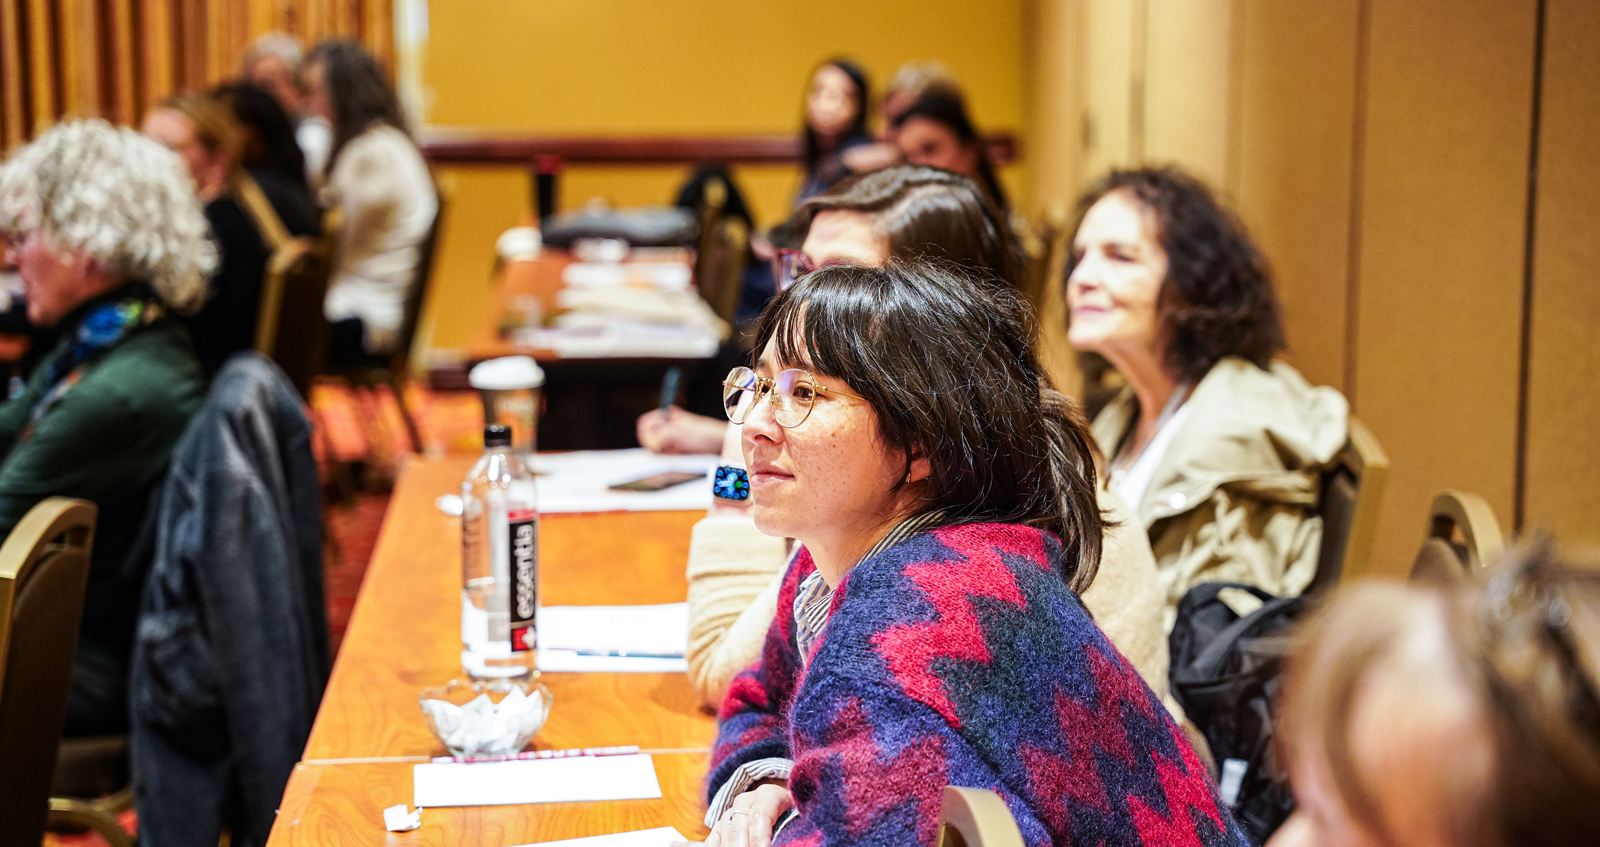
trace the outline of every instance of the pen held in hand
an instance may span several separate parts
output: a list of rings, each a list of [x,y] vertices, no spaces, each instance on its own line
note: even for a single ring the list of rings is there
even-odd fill
[[[682,374],[682,367],[678,365],[672,365],[666,369],[663,379],[659,401],[658,408],[665,416],[676,399],[678,387]]]

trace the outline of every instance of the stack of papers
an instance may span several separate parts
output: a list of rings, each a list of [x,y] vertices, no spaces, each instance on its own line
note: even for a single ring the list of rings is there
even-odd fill
[[[532,462],[537,473],[538,507],[544,513],[674,510],[705,510],[711,506],[711,473],[719,461],[715,455],[658,455],[641,448],[627,450],[599,451],[581,451],[537,455]],[[706,477],[653,492],[611,491],[609,485],[674,471],[705,473]]]
[[[548,672],[687,672],[688,610],[687,603],[635,606],[553,606],[538,610],[538,668]]]
[[[662,798],[661,789],[649,754],[613,756],[583,756],[567,758],[470,763],[432,763],[415,765],[413,777],[414,794],[413,805],[419,808],[561,802],[580,802]]]

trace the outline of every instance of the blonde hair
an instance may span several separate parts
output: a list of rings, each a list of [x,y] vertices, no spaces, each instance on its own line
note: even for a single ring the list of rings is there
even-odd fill
[[[159,103],[156,108],[170,110],[183,115],[194,125],[197,139],[211,156],[226,155],[230,182],[236,179],[241,169],[240,164],[241,131],[237,121],[226,107],[216,98],[208,94],[196,92],[189,92],[168,97]]]
[[[55,246],[90,257],[109,274],[147,280],[169,307],[183,314],[199,309],[206,295],[206,278],[217,265],[217,252],[209,237],[209,227],[192,180],[180,158],[161,144],[130,129],[118,129],[98,119],[59,124],[16,152],[0,168],[0,232],[37,232],[49,238]]]
[[[1310,620],[1289,671],[1282,711],[1284,754],[1290,760],[1309,754],[1323,762],[1345,810],[1383,843],[1398,843],[1386,819],[1380,791],[1356,763],[1351,736],[1355,710],[1379,674],[1415,671],[1415,656],[1397,659],[1423,628],[1438,629],[1442,646],[1436,667],[1470,701],[1490,759],[1485,779],[1473,780],[1472,750],[1456,745],[1429,762],[1433,786],[1417,786],[1438,796],[1435,807],[1449,819],[1434,822],[1451,843],[1484,847],[1566,847],[1600,842],[1600,714],[1600,573],[1561,562],[1547,544],[1536,544],[1511,551],[1499,567],[1461,585],[1438,587],[1372,583],[1346,590]],[[1430,704],[1421,701],[1413,707],[1422,713]]]

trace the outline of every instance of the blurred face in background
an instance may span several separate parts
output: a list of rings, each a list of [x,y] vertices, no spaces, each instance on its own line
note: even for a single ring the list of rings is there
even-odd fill
[[[89,258],[56,248],[48,237],[37,231],[25,233],[8,233],[5,240],[6,250],[4,264],[15,266],[24,284],[28,320],[36,326],[50,327],[79,305],[111,287],[111,282]]]
[[[901,125],[895,139],[904,160],[912,164],[936,167],[956,172],[973,179],[978,178],[979,152],[975,144],[964,143],[950,127],[921,115],[910,117]]]
[[[302,78],[304,85],[302,108],[304,114],[321,118],[331,123],[335,120],[326,81],[326,65],[321,62],[308,63],[303,69]]]
[[[1116,363],[1137,356],[1162,355],[1157,306],[1169,259],[1156,239],[1156,222],[1139,201],[1123,191],[1109,193],[1090,207],[1073,239],[1074,266],[1067,280],[1067,298],[1071,316],[1067,341],[1077,350],[1099,353]]]
[[[201,199],[208,202],[220,196],[226,188],[229,165],[226,154],[208,150],[200,138],[197,127],[188,116],[174,109],[156,108],[147,113],[141,132],[177,153],[184,162],[194,180]]]
[[[300,91],[294,77],[294,71],[280,56],[264,53],[255,57],[245,76],[246,80],[264,89],[274,97],[292,119],[299,114],[302,107]]]
[[[839,138],[851,125],[861,110],[860,94],[851,78],[841,69],[831,64],[825,64],[818,69],[813,77],[806,101],[807,125],[819,135],[829,138]]]

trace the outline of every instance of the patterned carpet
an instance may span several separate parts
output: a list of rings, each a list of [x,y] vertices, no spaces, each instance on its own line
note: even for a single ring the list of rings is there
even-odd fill
[[[398,458],[408,450],[403,420],[393,392],[385,386],[371,391],[331,381],[314,384],[310,403],[316,437],[313,441],[324,492],[324,525],[326,529],[324,564],[326,598],[331,647],[337,654],[386,512]],[[482,407],[476,392],[434,392],[412,382],[406,386],[407,404],[414,414],[427,455],[481,451]],[[42,842],[49,847],[110,847],[105,839],[94,833],[51,834]],[[138,829],[135,809],[122,814],[120,823],[130,834]],[[342,492],[337,481],[343,478],[355,483]]]

